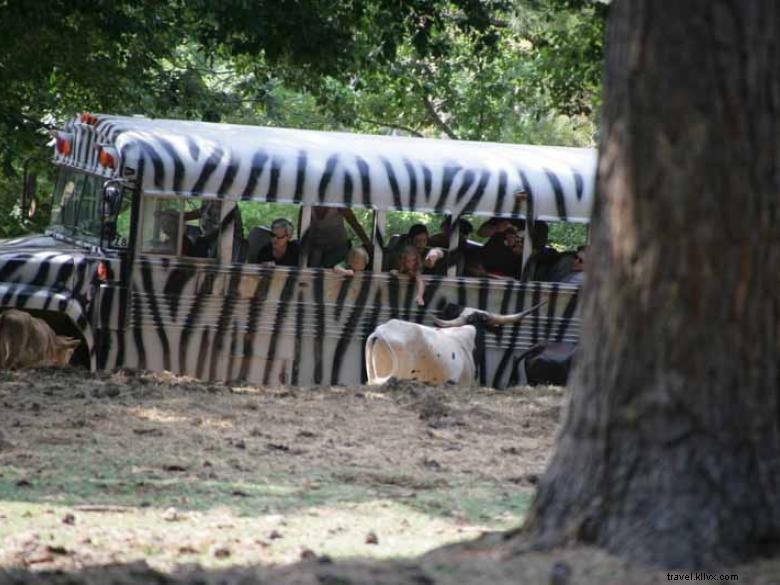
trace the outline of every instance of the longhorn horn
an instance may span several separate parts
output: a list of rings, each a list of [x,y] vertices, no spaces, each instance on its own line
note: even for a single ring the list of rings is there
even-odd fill
[[[488,319],[491,324],[496,325],[502,325],[513,324],[518,322],[531,313],[535,311],[542,306],[546,304],[547,301],[542,301],[536,305],[519,313],[507,315],[488,313]]]
[[[462,312],[459,316],[454,319],[450,320],[445,320],[437,318],[433,319],[437,327],[443,328],[456,327],[466,325],[467,321]]]

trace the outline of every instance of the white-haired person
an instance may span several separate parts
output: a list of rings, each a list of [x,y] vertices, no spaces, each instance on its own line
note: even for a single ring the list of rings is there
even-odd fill
[[[292,239],[294,231],[292,223],[285,218],[278,218],[272,222],[271,227],[272,236],[271,241],[259,250],[255,259],[249,259],[250,262],[261,263],[272,263],[278,266],[290,266],[297,267],[299,264],[299,246],[298,242]]]

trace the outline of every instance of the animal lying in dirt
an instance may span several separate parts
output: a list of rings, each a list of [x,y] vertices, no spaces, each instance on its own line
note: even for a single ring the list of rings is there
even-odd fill
[[[469,308],[463,310],[457,318],[449,321],[434,319],[439,328],[393,319],[377,327],[367,340],[365,354],[368,384],[381,384],[392,378],[415,380],[432,384],[442,384],[446,383],[468,386],[476,382],[476,368],[475,357],[478,328],[495,327],[516,323],[539,308],[544,302],[520,313],[509,315],[495,314]]]
[[[74,351],[80,344],[81,340],[57,335],[46,322],[23,311],[9,308],[0,314],[0,369],[16,369],[49,365],[64,365],[68,364]]]

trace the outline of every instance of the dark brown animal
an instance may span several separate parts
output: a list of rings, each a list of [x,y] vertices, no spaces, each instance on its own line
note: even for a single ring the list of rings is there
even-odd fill
[[[0,313],[0,369],[16,369],[48,365],[63,365],[68,364],[73,353],[80,343],[79,339],[57,335],[46,322],[23,311],[12,309]]]
[[[532,346],[515,358],[515,368],[524,367],[525,378],[528,385],[538,385],[547,384],[565,386],[574,361],[577,345],[570,342],[541,342]],[[515,373],[515,378],[520,379],[519,374]]]

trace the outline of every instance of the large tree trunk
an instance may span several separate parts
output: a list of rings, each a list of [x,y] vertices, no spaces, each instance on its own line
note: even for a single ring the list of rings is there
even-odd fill
[[[780,121],[780,2],[769,0],[691,0],[671,4],[665,0],[614,1],[607,43],[605,102],[594,230],[584,295],[582,352],[556,453],[541,483],[526,528],[543,545],[569,540],[591,542],[632,560],[675,567],[705,567],[778,551],[780,540]]]

